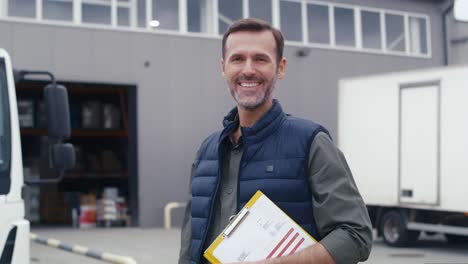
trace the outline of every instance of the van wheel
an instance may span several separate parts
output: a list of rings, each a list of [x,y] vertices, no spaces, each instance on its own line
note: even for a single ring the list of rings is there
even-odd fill
[[[414,242],[418,238],[420,231],[411,231],[406,229],[405,222],[402,215],[396,210],[385,212],[380,223],[380,229],[383,236],[384,242],[388,245],[394,247],[398,247],[407,246],[410,242]]]

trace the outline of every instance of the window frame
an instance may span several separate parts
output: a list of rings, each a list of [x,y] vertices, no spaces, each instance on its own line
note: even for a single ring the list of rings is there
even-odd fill
[[[408,48],[409,50],[408,41],[408,30],[407,19],[407,15],[408,14],[404,13],[389,11],[384,11],[384,17],[385,25],[384,23],[385,31],[385,35],[386,39],[384,53],[390,54],[409,55],[409,53]],[[387,20],[386,15],[390,15],[401,16],[403,19],[403,34],[405,39],[404,40],[404,49],[403,51],[389,50],[387,46]]]
[[[239,3],[242,4],[241,13],[240,19],[245,18],[246,18],[246,14],[248,14],[248,7],[246,7],[246,3],[248,6],[249,2],[248,0],[241,0],[243,1],[235,0]],[[220,0],[215,0],[213,1],[217,3],[216,15],[218,19],[216,20],[217,24],[217,31],[213,33],[221,35],[223,34],[219,33],[220,21],[219,17],[220,18],[219,14],[221,14],[220,10],[219,9],[219,1],[222,1]],[[232,2],[234,0],[224,0]],[[229,27],[229,26],[230,25],[226,26]],[[188,0],[184,0],[186,1]],[[228,24],[227,22],[226,24]]]
[[[357,10],[356,12],[357,7],[355,6],[343,4],[334,4],[333,7],[332,11],[333,15],[333,23],[334,43],[333,43],[336,48],[353,48],[357,49],[358,48],[357,41],[358,43],[357,37],[357,33],[356,26],[358,25],[356,17]],[[353,11],[353,20],[354,26],[353,24],[354,30],[354,45],[352,46],[340,45],[336,43],[336,27],[335,10],[336,8],[349,9]]]
[[[306,2],[305,13],[305,21],[307,28],[306,34],[307,36],[307,44],[318,45],[326,47],[326,46],[330,46],[332,43],[331,25],[330,16],[330,10],[331,8],[329,4],[327,4],[320,2],[304,1]],[[309,39],[309,32],[308,25],[309,27],[308,14],[308,5],[313,5],[325,7],[327,8],[328,28],[328,43],[324,43],[312,42]]]
[[[427,56],[431,55],[432,51],[431,50],[431,39],[430,20],[428,15],[408,13],[408,17],[407,18],[409,24],[409,19],[412,18],[416,18],[421,19],[425,22],[426,38],[424,41],[426,41],[427,49],[427,53],[411,53],[411,51],[409,47],[409,52],[410,54],[419,55],[423,55],[421,56],[427,55]],[[409,38],[409,41],[411,41],[411,35]],[[408,35],[409,34],[412,32],[408,31]]]
[[[384,51],[386,47],[386,34],[384,37],[384,32],[385,28],[384,21],[385,20],[384,16],[385,14],[382,9],[372,8],[367,8],[361,7],[359,12],[361,17],[361,22],[359,28],[359,29],[361,36],[361,49],[364,51]],[[364,47],[364,36],[362,30],[362,14],[363,10],[365,12],[371,12],[379,14],[379,22],[380,42],[380,47],[379,49],[369,48]]]
[[[271,0],[271,11],[272,25],[280,29],[281,22],[280,5],[281,1],[300,3],[301,11],[302,41],[285,40],[286,45],[302,47],[319,48],[359,52],[420,58],[432,59],[431,26],[430,16],[427,14],[394,10],[376,7],[362,6],[353,4],[331,3],[324,0]],[[208,26],[206,32],[188,32],[187,0],[173,0],[178,2],[178,18],[179,26],[177,30],[170,30],[150,27],[148,22],[152,20],[152,0],[144,0],[145,12],[139,14],[144,16],[144,21],[147,21],[145,27],[138,26],[138,0],[130,0],[123,2],[116,0],[70,0],[73,4],[73,21],[49,20],[42,17],[43,0],[35,0],[36,10],[36,18],[8,16],[8,0],[0,2],[0,17],[9,20],[46,23],[55,25],[76,26],[102,29],[109,28],[117,30],[144,32],[154,32],[172,35],[182,35],[194,37],[220,38],[219,29],[219,0],[206,0],[206,16],[201,19]],[[329,43],[314,43],[309,41],[307,8],[309,4],[318,5],[328,7],[328,23]],[[348,8],[354,11],[354,34],[355,42],[353,46],[342,46],[336,44],[335,20],[334,13],[335,8]],[[362,11],[366,11],[379,13],[380,19],[381,49],[363,48]],[[404,22],[405,46],[404,51],[392,51],[387,48],[386,28],[387,26],[385,18],[387,14],[403,16]],[[111,7],[111,24],[82,23],[82,3],[106,5]],[[421,19],[425,22],[426,39],[421,39],[427,47],[427,53],[421,53],[411,52],[410,45],[409,19],[413,17]],[[117,7],[129,8],[130,26],[118,25]],[[250,0],[242,0],[242,18],[249,17]]]
[[[286,36],[284,36],[285,42],[285,44],[293,43],[296,44],[305,45],[309,44],[304,40],[308,39],[307,33],[308,32],[304,30],[307,28],[307,23],[304,24],[304,20],[305,18],[307,22],[307,17],[304,17],[304,11],[305,1],[303,0],[277,0],[278,2],[278,15],[280,18],[278,22],[278,26],[274,26],[277,28],[281,30],[281,9],[280,11],[281,2],[289,2],[298,3],[300,6],[300,11],[301,19],[300,17],[301,25],[301,41],[289,40],[286,39]]]

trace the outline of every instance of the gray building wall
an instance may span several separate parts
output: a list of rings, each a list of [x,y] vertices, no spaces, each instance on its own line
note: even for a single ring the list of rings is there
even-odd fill
[[[183,201],[187,199],[190,167],[197,149],[203,138],[213,131],[220,128],[222,117],[234,104],[220,73],[220,39],[146,33],[117,30],[95,29],[6,21],[0,21],[0,46],[9,51],[16,68],[53,71],[60,80],[133,84],[137,86],[138,176],[139,222],[142,227],[161,226],[163,222],[163,208],[168,201]],[[312,119],[326,126],[335,137],[337,125],[337,81],[346,77],[443,65],[442,28],[440,10],[436,1],[380,0],[343,0],[344,3],[422,13],[430,15],[432,54],[430,59],[364,53],[323,49],[312,49],[307,57],[296,57],[299,47],[287,46],[284,54],[288,59],[286,78],[277,84],[276,95],[286,111],[292,114]]]

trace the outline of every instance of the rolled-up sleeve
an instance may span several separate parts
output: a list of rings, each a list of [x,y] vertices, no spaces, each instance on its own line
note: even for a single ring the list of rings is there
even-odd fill
[[[366,260],[369,256],[372,245],[372,227],[366,207],[356,185],[349,167],[342,153],[325,133],[318,133],[310,147],[309,164],[309,182],[313,195],[314,215],[318,230],[322,238],[320,242],[329,252],[332,256],[337,264],[345,263],[348,264]]]

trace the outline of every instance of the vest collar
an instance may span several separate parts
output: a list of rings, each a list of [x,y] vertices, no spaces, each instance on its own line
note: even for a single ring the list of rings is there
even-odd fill
[[[241,131],[244,143],[247,144],[252,144],[261,141],[266,138],[274,132],[279,126],[286,117],[278,100],[274,99],[272,107],[251,127],[241,127]],[[235,107],[225,116],[223,121],[224,129],[220,136],[219,141],[220,142],[235,131],[239,124],[237,107]]]

